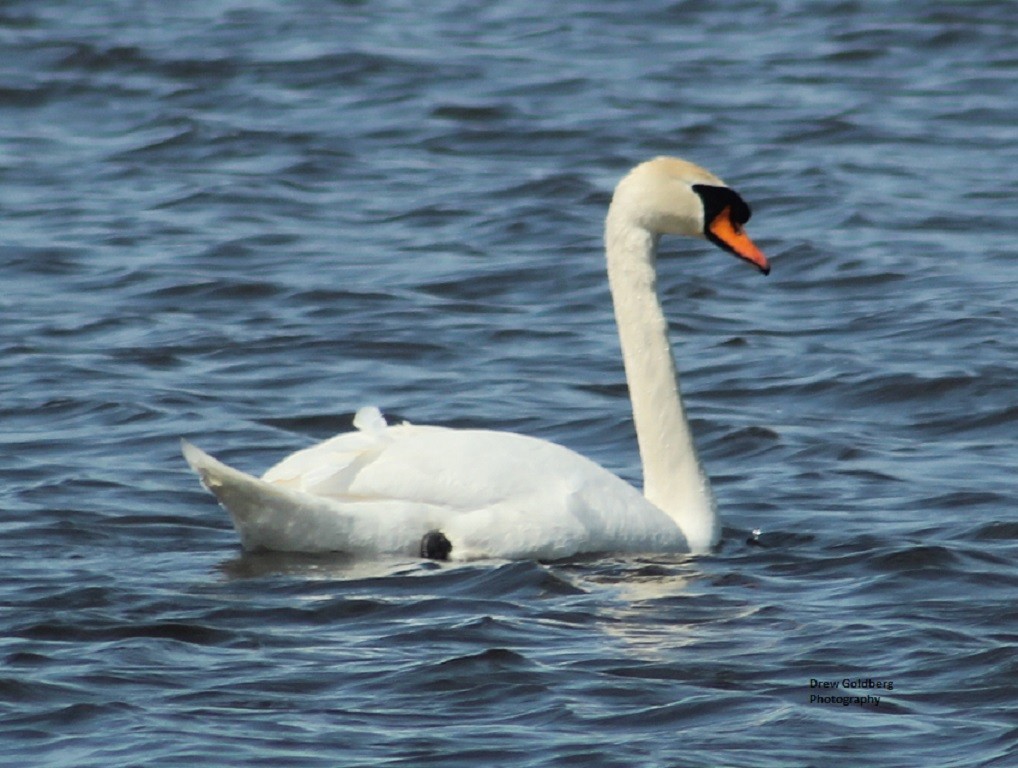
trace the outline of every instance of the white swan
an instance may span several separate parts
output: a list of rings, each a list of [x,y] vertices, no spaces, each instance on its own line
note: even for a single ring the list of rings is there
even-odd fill
[[[719,540],[720,526],[709,482],[699,463],[684,410],[665,320],[656,291],[656,251],[662,233],[704,237],[768,273],[768,261],[741,229],[751,214],[744,200],[711,173],[687,161],[661,157],[639,165],[618,183],[606,218],[605,235],[608,273],[644,473],[644,494],[594,462],[558,444],[513,433],[404,424],[389,426],[376,408],[363,408],[354,419],[356,429],[290,455],[258,479],[222,464],[185,441],[182,448],[187,461],[230,514],[244,548],[302,552],[340,551],[360,555],[391,553],[463,560],[488,557],[551,559],[596,552],[708,552]]]

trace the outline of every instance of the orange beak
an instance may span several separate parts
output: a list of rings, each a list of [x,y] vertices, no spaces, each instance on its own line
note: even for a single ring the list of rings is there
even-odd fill
[[[719,246],[739,257],[757,266],[763,274],[767,275],[770,271],[770,266],[766,257],[749,238],[745,233],[741,225],[734,223],[731,218],[730,208],[726,207],[713,219],[708,228],[708,237]]]

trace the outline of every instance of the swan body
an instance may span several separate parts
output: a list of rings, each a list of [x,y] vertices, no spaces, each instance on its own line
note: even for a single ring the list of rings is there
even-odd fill
[[[204,484],[229,512],[244,548],[299,552],[339,551],[356,555],[417,554],[428,532],[441,532],[451,545],[451,558],[557,559],[583,553],[616,552],[707,552],[719,541],[720,525],[708,479],[699,462],[684,411],[665,318],[657,295],[655,265],[658,240],[663,233],[701,236],[768,272],[768,262],[741,230],[750,210],[740,197],[705,169],[675,158],[658,158],[636,167],[617,186],[605,224],[607,264],[644,474],[643,493],[589,459],[555,443],[515,433],[387,423],[376,407],[361,408],[354,420],[355,429],[290,455],[258,478],[225,465],[185,441],[183,454]]]
[[[339,550],[360,555],[417,554],[423,534],[439,529],[453,544],[453,557],[465,560],[486,557],[556,559],[587,551],[688,551],[688,546],[680,528],[635,488],[582,455],[554,443],[515,433],[404,424],[388,426],[376,408],[363,408],[354,419],[359,428],[293,454],[269,470],[260,480],[225,466],[187,443],[184,450],[189,462],[232,514],[244,548],[313,552]]]

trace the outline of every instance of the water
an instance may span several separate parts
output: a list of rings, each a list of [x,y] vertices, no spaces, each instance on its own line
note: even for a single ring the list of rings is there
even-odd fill
[[[1018,29],[1009,0],[960,3],[809,2],[466,3],[250,2],[32,2],[0,8],[0,256],[3,370],[0,619],[0,757],[9,765],[811,766],[846,760],[892,766],[1003,766],[1016,764],[1016,389]],[[726,521],[724,544],[712,558],[646,557],[459,565],[242,554],[229,523],[178,457],[180,435],[253,472],[311,441],[348,428],[352,412],[368,402],[414,422],[513,429],[562,442],[638,483],[639,469],[600,253],[600,226],[612,184],[635,162],[660,153],[679,154],[714,169],[755,206],[750,231],[775,265],[768,279],[706,245],[669,241],[660,277],[694,428]],[[809,702],[811,694],[845,698],[844,679],[895,687],[848,689],[848,697],[880,695],[880,703]]]

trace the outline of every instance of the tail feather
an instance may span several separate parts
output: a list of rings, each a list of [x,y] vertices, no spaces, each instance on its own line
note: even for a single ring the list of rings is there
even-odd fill
[[[431,511],[420,505],[393,504],[382,501],[341,501],[319,497],[269,483],[224,464],[187,441],[182,439],[182,453],[203,484],[229,513],[244,549],[301,552],[346,552],[352,554],[402,553],[416,554],[422,534],[429,530]]]

